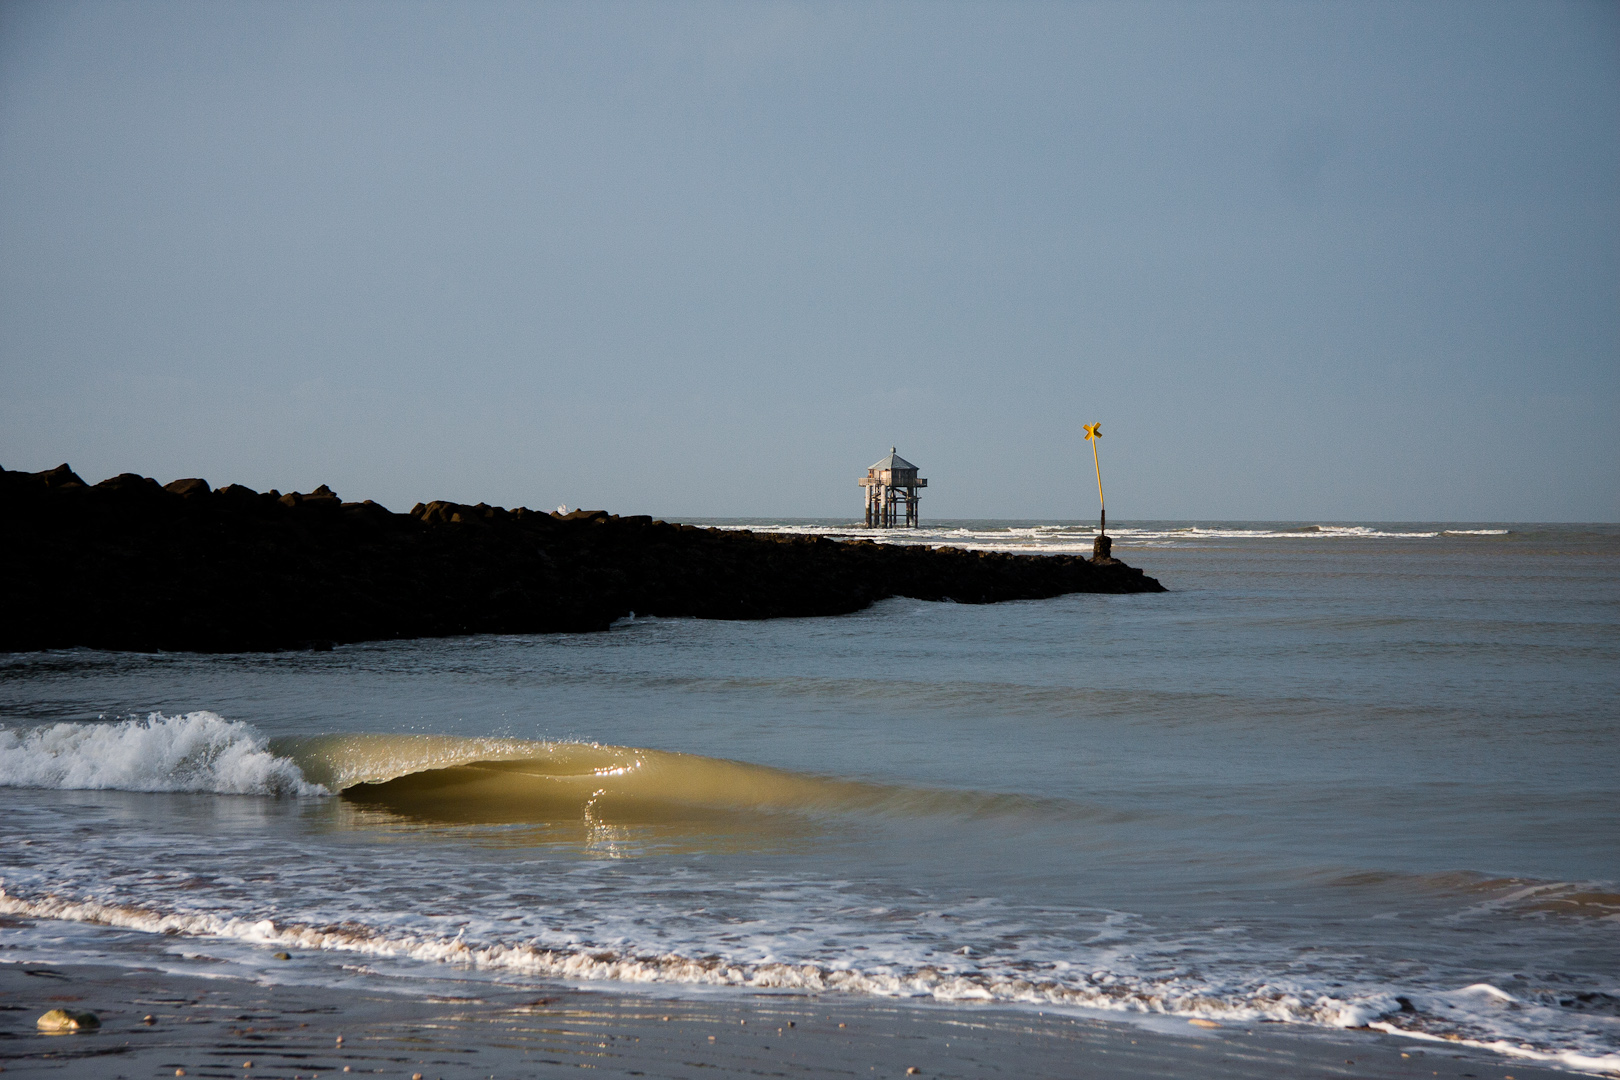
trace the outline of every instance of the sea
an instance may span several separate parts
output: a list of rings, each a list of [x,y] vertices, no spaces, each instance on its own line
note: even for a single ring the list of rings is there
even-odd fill
[[[385,987],[414,995],[473,980],[678,995],[830,994],[1101,1015],[1151,1025],[1196,1019],[1297,1029],[1370,1028],[1598,1073],[1620,1067],[1620,525],[1134,522],[1114,526],[1114,553],[1166,585],[1166,594],[1084,595],[982,606],[894,599],[843,617],[726,622],[629,616],[605,632],[359,643],[324,651],[214,655],[76,650],[0,655],[0,961],[93,962],[309,985]],[[1035,554],[1091,552],[1089,522],[949,521],[881,540]],[[844,520],[720,520],[694,524],[842,537],[871,535]]]

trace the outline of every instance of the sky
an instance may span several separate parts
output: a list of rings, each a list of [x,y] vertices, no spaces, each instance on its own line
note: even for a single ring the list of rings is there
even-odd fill
[[[685,516],[859,516],[863,470],[895,446],[929,478],[923,517],[1091,518],[1098,503],[1083,423],[1102,423],[1102,472],[1113,519],[1620,521],[1620,5],[1607,2],[966,3],[0,2],[0,466],[35,471],[69,461],[90,483],[121,472],[374,499],[399,511],[429,499]]]

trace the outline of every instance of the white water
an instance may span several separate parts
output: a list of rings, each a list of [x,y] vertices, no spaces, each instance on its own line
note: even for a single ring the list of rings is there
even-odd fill
[[[326,795],[325,789],[306,782],[296,764],[267,751],[265,737],[247,724],[228,720],[210,711],[195,711],[171,718],[156,712],[143,719],[104,724],[60,723],[22,731],[0,728],[0,786],[65,789],[106,789],[153,792],[202,792],[243,795]]]
[[[890,997],[924,997],[940,1001],[998,1002],[1086,1009],[1111,1013],[1173,1015],[1235,1024],[1272,1019],[1342,1028],[1370,1026],[1393,1033],[1492,1050],[1511,1056],[1598,1071],[1620,1071],[1620,1054],[1540,1049],[1521,1040],[1538,1037],[1555,1008],[1520,999],[1487,983],[1415,996],[1420,1010],[1446,1015],[1454,1029],[1482,1029],[1508,1033],[1504,1039],[1430,1035],[1378,1020],[1401,1007],[1392,989],[1333,995],[1299,984],[1269,984],[1256,991],[1215,994],[1210,987],[1119,975],[1102,970],[1063,980],[928,965],[908,972],[866,971],[850,966],[696,959],[676,953],[625,955],[595,947],[527,941],[484,943],[462,929],[450,937],[370,929],[350,922],[338,929],[216,914],[180,914],[52,897],[29,901],[0,892],[0,913],[26,918],[66,920],[168,936],[239,941],[265,947],[345,953],[371,958],[441,963],[511,975],[559,979],[851,993]]]
[[[974,550],[1053,554],[1091,554],[1096,527],[1079,523],[1024,523],[1008,525],[983,522],[926,522],[918,529],[872,529],[857,525],[824,522],[746,523],[703,520],[693,522],[723,528],[870,540],[881,544],[951,546]],[[1108,533],[1121,548],[1185,547],[1224,541],[1427,541],[1447,537],[1506,537],[1513,531],[1506,527],[1384,526],[1336,523],[1260,524],[1199,524],[1126,522],[1113,524]]]

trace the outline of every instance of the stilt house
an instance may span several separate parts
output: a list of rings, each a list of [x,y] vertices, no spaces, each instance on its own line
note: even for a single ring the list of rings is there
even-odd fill
[[[858,481],[866,493],[865,523],[868,527],[889,528],[902,526],[902,513],[904,527],[917,528],[919,523],[919,490],[927,485],[928,481],[918,476],[918,467],[897,455],[896,448],[891,447],[891,454],[869,467],[867,475]]]

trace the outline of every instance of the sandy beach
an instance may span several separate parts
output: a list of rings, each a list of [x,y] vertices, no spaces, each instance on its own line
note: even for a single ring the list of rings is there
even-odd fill
[[[835,995],[659,996],[566,987],[504,987],[469,980],[465,994],[422,997],[106,967],[15,963],[0,966],[0,1062],[9,1074],[107,1078],[161,1076],[279,1078],[355,1075],[437,1078],[556,1076],[584,1068],[621,1076],[1084,1077],[1098,1078],[1463,1077],[1528,1080],[1570,1075],[1466,1048],[1439,1047],[1381,1034],[1283,1032],[1268,1024],[1201,1029],[1167,1018],[1155,1027],[1027,1010],[860,1000]],[[36,1017],[54,1007],[94,1011],[101,1028],[79,1034],[47,1035],[35,1030]]]

